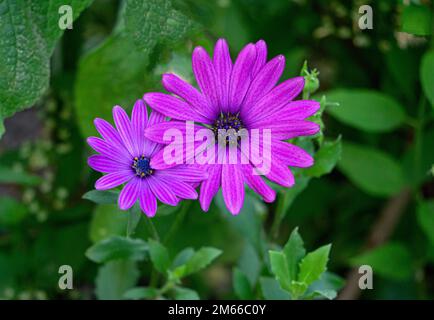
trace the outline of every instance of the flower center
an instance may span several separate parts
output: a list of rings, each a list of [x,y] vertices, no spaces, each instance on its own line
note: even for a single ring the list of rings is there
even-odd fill
[[[154,171],[150,166],[150,159],[146,158],[143,154],[139,159],[139,157],[135,157],[133,161],[132,168],[136,175],[140,177],[144,177],[152,175]]]
[[[213,125],[213,131],[217,134],[219,129],[229,130],[230,129],[234,129],[237,133],[240,129],[244,128],[243,124],[239,117],[239,113],[235,114],[231,113],[225,113],[221,112],[219,116],[215,121]]]

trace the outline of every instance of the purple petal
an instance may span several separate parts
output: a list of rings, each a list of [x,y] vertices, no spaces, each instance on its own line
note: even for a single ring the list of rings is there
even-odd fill
[[[97,130],[103,138],[105,140],[114,147],[120,150],[124,150],[128,153],[129,153],[127,149],[126,149],[122,140],[119,134],[113,127],[111,124],[104,120],[97,117],[94,121],[95,126]]]
[[[244,100],[241,108],[242,114],[249,111],[251,106],[261,99],[266,94],[275,86],[283,72],[285,65],[285,59],[281,54],[271,60],[265,65],[261,69],[253,80]]]
[[[108,158],[106,156],[100,155],[93,155],[88,158],[88,165],[93,169],[100,172],[104,173],[108,173],[125,170],[128,170],[129,166],[128,164],[118,162]]]
[[[140,155],[144,153],[144,142],[145,138],[144,135],[147,124],[148,119],[147,110],[143,100],[137,100],[132,110],[131,123],[132,128],[135,135],[135,140],[138,151]]]
[[[230,212],[234,215],[238,214],[241,209],[243,205],[244,199],[244,180],[242,172],[240,167],[236,164],[224,164],[222,167],[222,192],[223,196],[226,206]]]
[[[145,139],[144,150],[144,155],[149,158],[150,158],[163,147],[159,144],[152,141],[148,139]],[[156,111],[152,111],[149,117],[148,124],[147,122],[147,127],[148,127],[164,122],[166,117],[162,114]]]
[[[202,210],[208,211],[211,202],[213,198],[219,189],[221,184],[221,180],[222,166],[218,164],[209,165],[207,169],[208,175],[208,179],[202,182],[200,190],[200,194],[199,199]]]
[[[140,189],[141,183],[141,179],[139,178],[133,178],[126,184],[120,193],[118,200],[118,204],[120,209],[123,210],[127,210],[131,208],[135,203],[137,200],[139,196]]]
[[[121,171],[110,173],[98,179],[95,184],[95,188],[98,190],[107,190],[118,186],[128,181],[132,178],[134,177],[134,173],[130,170],[123,170],[125,171]]]
[[[312,166],[314,162],[313,157],[300,147],[294,145],[289,143],[276,140],[272,140],[272,152],[274,157],[278,159],[285,164],[290,166],[303,168]]]
[[[320,126],[316,123],[308,121],[300,120],[292,120],[285,122],[280,122],[280,118],[278,122],[274,121],[274,123],[267,126],[262,127],[261,129],[271,129],[271,134],[273,139],[280,140],[285,140],[294,138],[300,136],[307,136],[315,134],[320,131]]]
[[[232,62],[228,46],[226,40],[220,38],[216,43],[214,51],[213,62],[216,73],[217,83],[220,84],[220,107],[222,111],[227,112],[228,110],[229,88],[230,80],[232,69]]]
[[[243,120],[247,125],[256,120],[268,117],[281,109],[297,96],[303,89],[304,85],[304,77],[295,77],[297,78],[290,79],[280,84],[272,90],[256,103],[252,105],[249,112],[245,112],[243,116]]]
[[[186,121],[187,120],[208,123],[210,122],[210,120],[199,114],[187,103],[180,99],[170,95],[162,93],[148,93],[144,95],[144,99],[151,107],[153,109],[173,119],[182,120]]]
[[[134,141],[135,141],[134,137],[133,132],[129,118],[126,112],[119,106],[115,106],[113,109],[113,116],[117,129],[122,140],[125,146],[130,153],[135,156],[139,156],[139,151],[138,151]]]
[[[179,200],[167,184],[163,181],[153,176],[148,176],[145,180],[148,184],[152,192],[157,198],[160,202],[170,205],[175,206],[178,204]]]
[[[266,176],[269,180],[278,184],[285,187],[292,187],[294,184],[294,177],[292,173],[288,167],[284,165],[279,163],[275,160],[271,165],[270,171]]]
[[[239,54],[234,65],[231,76],[229,94],[228,111],[234,113],[238,111],[241,104],[250,85],[252,77],[252,68],[255,62],[256,56],[256,50],[254,44],[249,44],[245,46]]]
[[[182,121],[177,121],[173,120],[173,121],[164,122],[148,127],[145,131],[145,136],[153,141],[163,144],[169,144],[172,142],[169,140],[165,140],[164,137],[165,133],[171,133],[167,130],[178,130],[180,135],[182,135],[182,144],[186,139],[187,135],[186,122]],[[191,124],[192,130],[191,134],[193,135],[192,138],[194,140],[194,136],[198,130],[205,129],[204,127]],[[169,134],[167,138],[171,137]]]
[[[259,40],[255,45],[257,54],[256,59],[254,66],[252,70],[252,76],[256,76],[257,74],[266,62],[267,58],[267,47],[265,41],[261,40]]]
[[[203,122],[209,124],[213,121],[216,116],[216,114],[210,106],[208,102],[204,96],[194,87],[177,76],[173,74],[164,74],[162,80],[163,85],[166,90],[178,96],[187,102],[195,112],[199,114],[208,121]]]
[[[193,71],[195,75],[196,80],[202,92],[207,99],[212,110],[212,114],[217,114],[219,107],[219,93],[220,91],[218,87],[219,85],[216,78],[216,72],[213,65],[211,60],[204,48],[200,47],[196,47],[193,52],[192,59],[192,65]]]
[[[254,167],[249,164],[242,166],[244,176],[246,183],[250,188],[261,196],[265,202],[269,202],[270,203],[274,201],[276,197],[276,192],[268,185],[263,180],[260,175],[253,174]]]
[[[171,178],[177,178],[185,182],[197,182],[208,179],[208,174],[202,166],[194,165],[179,165],[174,167],[163,170],[156,171],[159,175]]]
[[[155,216],[157,209],[157,201],[155,196],[152,192],[148,184],[142,178],[142,183],[139,198],[141,210],[149,217],[151,217]]]
[[[163,180],[173,193],[178,197],[182,199],[197,199],[198,196],[194,188],[190,185],[179,180],[180,179],[173,178],[173,177],[169,179],[168,177],[159,177],[159,179]]]
[[[279,119],[279,121],[284,122],[294,120],[303,120],[315,114],[320,108],[320,103],[316,101],[310,100],[300,100],[291,102],[281,109],[274,113],[270,115],[273,118],[267,117],[263,117],[251,122],[250,125],[253,128],[265,128],[275,123],[275,119]]]
[[[132,157],[129,154],[125,148],[119,149],[106,142],[105,140],[95,137],[87,137],[87,143],[97,152],[113,160],[123,163],[128,164],[132,161]]]

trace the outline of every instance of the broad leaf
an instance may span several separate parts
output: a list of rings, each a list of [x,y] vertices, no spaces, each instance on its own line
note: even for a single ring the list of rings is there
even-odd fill
[[[358,129],[370,132],[385,132],[390,131],[400,126],[405,119],[404,109],[397,101],[390,97],[379,92],[363,89],[339,89],[327,93],[327,99],[331,101],[336,101],[341,105],[327,108],[327,112],[340,121],[346,124],[354,127]]]
[[[109,190],[104,191],[96,190],[92,190],[87,192],[83,195],[83,199],[89,200],[95,203],[100,204],[116,204],[118,199],[119,193],[120,192]]]
[[[423,89],[426,96],[430,102],[431,105],[434,109],[434,54],[434,50],[430,50],[423,56],[421,64],[420,72],[420,76]]]
[[[150,287],[137,287],[130,289],[124,293],[123,298],[126,299],[131,299],[135,300],[142,299],[150,299],[156,297],[158,293],[158,290],[154,288]]]
[[[432,20],[430,7],[427,5],[422,5],[410,4],[410,5],[404,5],[401,19],[402,21],[401,30],[405,32],[420,36],[426,36],[431,34],[432,30],[432,26],[431,22]]]
[[[267,277],[261,277],[259,282],[260,282],[261,289],[263,297],[267,300],[290,300],[290,294],[282,289],[278,281],[273,278]]]
[[[159,242],[152,239],[149,239],[148,243],[149,245],[149,252],[151,260],[153,264],[156,269],[157,270],[162,273],[166,273],[168,270],[170,266],[170,259],[169,254],[166,248]]]
[[[180,287],[175,287],[174,291],[175,293],[175,300],[200,300],[200,298],[196,291],[195,291],[191,289]]]
[[[281,287],[287,291],[291,292],[291,281],[290,277],[288,264],[284,253],[275,251],[269,251],[269,255],[271,268],[272,271],[279,283]]]
[[[287,243],[285,245],[283,251],[284,255],[285,255],[289,272],[290,281],[297,279],[298,270],[298,266],[302,258],[305,256],[306,252],[303,241],[301,237],[298,232],[298,228],[295,228],[292,232]]]
[[[324,142],[320,149],[315,153],[314,158],[315,161],[313,166],[305,170],[305,174],[315,177],[320,177],[331,172],[341,157],[341,138],[339,137],[334,141],[328,141]]]
[[[319,279],[322,274],[326,271],[328,262],[331,245],[330,244],[321,247],[312,252],[309,253],[304,257],[300,263],[300,271],[297,280],[308,285]]]
[[[139,260],[143,260],[145,256],[148,249],[147,243],[140,239],[133,239],[124,237],[116,236],[111,237],[103,240],[95,244],[86,251],[86,256],[93,261],[98,263],[105,262],[112,260],[122,259]]]
[[[417,212],[417,216],[419,225],[433,245],[434,245],[434,201],[425,201],[427,202],[422,202],[418,205]]]
[[[254,299],[254,295],[249,280],[245,274],[241,272],[237,267],[233,271],[233,278],[232,276],[233,285],[235,293],[239,298],[243,300],[247,300]]]

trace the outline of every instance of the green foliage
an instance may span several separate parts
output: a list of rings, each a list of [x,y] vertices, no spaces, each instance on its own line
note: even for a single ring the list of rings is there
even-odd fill
[[[74,0],[57,0],[48,2],[44,1],[35,2],[30,0],[22,1],[7,1],[0,2],[0,31],[1,35],[0,48],[0,56],[3,60],[0,64],[0,101],[0,123],[4,119],[23,109],[31,106],[48,88],[50,71],[49,62],[57,41],[61,36],[63,32],[58,25],[59,14],[57,9],[62,5],[70,5],[73,10],[73,15],[75,19],[93,0],[78,1]]]
[[[430,35],[432,31],[432,18],[431,11],[429,7],[425,5],[409,4],[411,5],[404,6],[403,10],[401,30],[405,32],[420,36]]]
[[[384,132],[393,130],[402,124],[405,119],[405,113],[403,107],[394,99],[382,93],[364,89],[340,89],[326,93],[329,100],[338,102],[339,106],[329,108],[327,112],[340,121],[355,128],[369,132]]]
[[[282,251],[269,251],[271,270],[280,286],[284,290],[289,293],[292,299],[297,299],[302,298],[306,299],[318,297],[324,297],[332,300],[336,295],[336,289],[324,283],[325,288],[313,290],[311,289],[309,294],[305,295],[307,290],[326,272],[331,245],[326,245],[306,254],[303,243],[303,241],[298,232],[298,227],[292,231],[287,243]],[[264,296],[271,294],[270,291],[278,294],[270,282],[262,288]]]
[[[167,272],[170,265],[170,259],[169,254],[166,248],[160,243],[154,240],[151,239],[148,241],[149,245],[149,252],[151,260],[153,264],[156,269],[157,270],[162,273],[166,273]]]
[[[313,166],[307,169],[305,173],[310,176],[318,178],[325,174],[329,174],[334,168],[340,159],[341,157],[341,150],[342,148],[341,137],[339,137],[334,141],[325,141],[319,150],[314,155],[315,162]]]
[[[338,164],[338,168],[358,187],[364,191],[373,195],[382,196],[389,196],[399,192],[405,183],[403,173],[401,167],[393,158],[381,151],[348,142],[343,143],[342,157]]]
[[[392,242],[367,252],[355,257],[351,260],[351,264],[355,266],[368,265],[372,267],[374,273],[395,280],[404,280],[409,279],[414,272],[410,253],[406,247],[401,244]]]
[[[430,102],[431,105],[434,109],[434,90],[432,89],[434,86],[434,50],[429,50],[424,56],[421,63],[420,72],[420,76],[423,89],[426,96]]]
[[[417,210],[417,216],[419,224],[421,228],[425,233],[425,234],[429,240],[430,240],[432,245],[434,245],[434,201],[426,201],[428,202],[423,202],[419,203]]]
[[[10,226],[11,225],[17,225],[27,216],[28,212],[25,206],[21,203],[17,201],[12,198],[6,197],[0,197],[0,225]]]
[[[138,239],[134,239],[117,236],[112,236],[101,241],[97,243],[91,247],[86,251],[86,256],[93,261],[99,263],[104,263],[113,260],[121,259],[138,260],[143,260],[148,250],[148,245],[142,240]],[[151,256],[151,260],[153,256],[152,253],[152,246],[150,243],[149,249]]]

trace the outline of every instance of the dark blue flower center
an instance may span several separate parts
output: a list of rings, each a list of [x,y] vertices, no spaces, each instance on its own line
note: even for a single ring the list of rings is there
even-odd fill
[[[133,161],[132,168],[136,175],[140,177],[146,177],[152,175],[154,171],[150,166],[150,159],[149,159],[142,155],[139,159],[139,157],[135,157]]]
[[[213,131],[217,134],[219,129],[226,129],[224,130],[234,129],[236,132],[241,129],[244,128],[243,124],[239,117],[239,113],[235,114],[231,113],[225,113],[221,112],[219,116],[215,121],[213,125]]]

